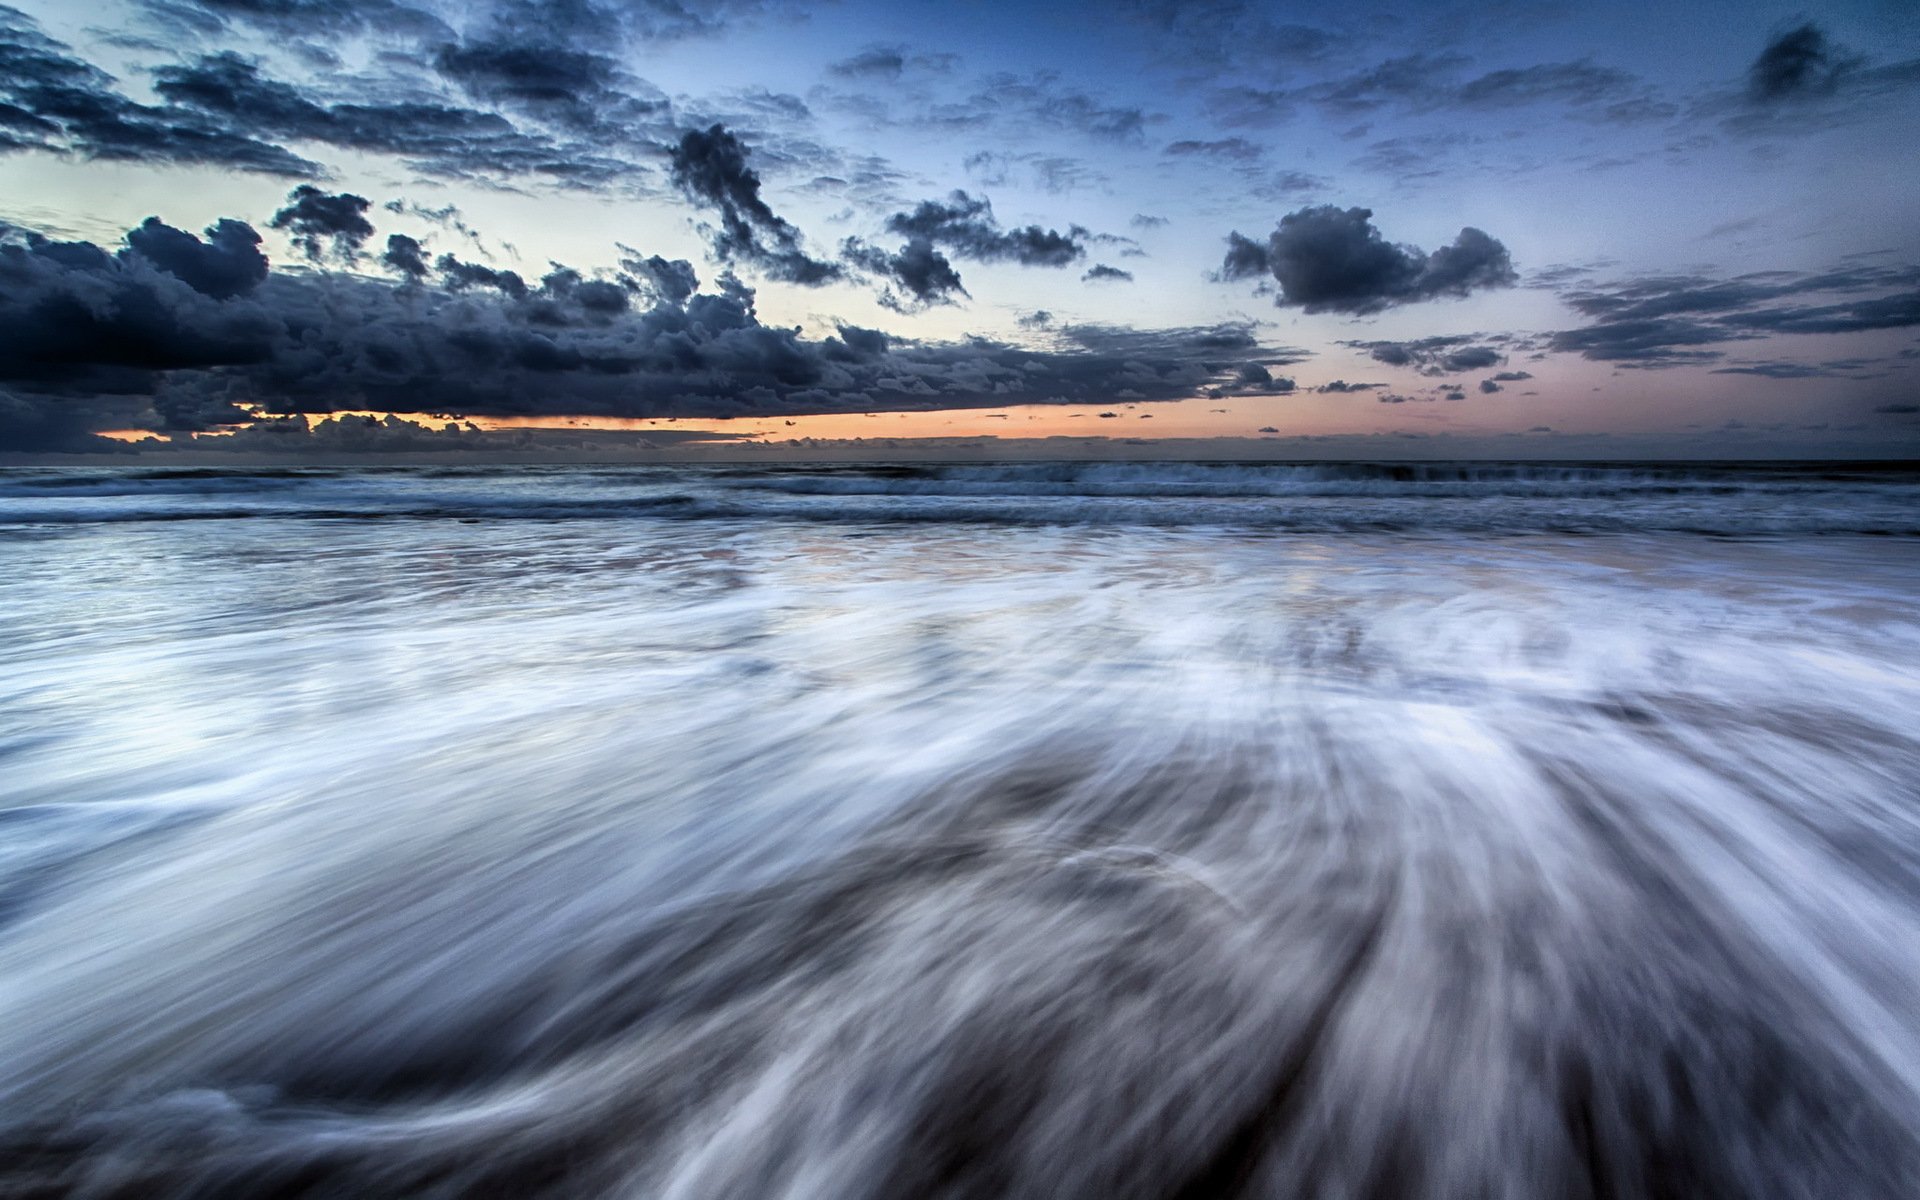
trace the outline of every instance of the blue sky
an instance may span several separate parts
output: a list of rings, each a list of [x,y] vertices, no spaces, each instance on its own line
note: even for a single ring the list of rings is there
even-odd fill
[[[1920,230],[1912,199],[1920,179],[1920,11],[1910,4],[1488,4],[1468,6],[1114,3],[1109,5],[513,2],[459,5],[395,0],[69,0],[0,9],[0,389],[0,454],[337,451],[345,412],[358,449],[476,451],[532,429],[618,428],[653,446],[695,435],[849,438],[878,412],[894,437],[1074,437],[1083,427],[1207,446],[1245,438],[1284,453],[1315,437],[1365,453],[1393,436],[1506,455],[1905,455],[1920,451]]]

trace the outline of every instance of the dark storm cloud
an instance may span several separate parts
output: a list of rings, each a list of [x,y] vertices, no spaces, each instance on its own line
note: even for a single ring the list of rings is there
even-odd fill
[[[287,205],[274,213],[269,223],[271,228],[288,232],[299,249],[312,261],[319,261],[329,253],[344,262],[357,261],[362,247],[375,228],[365,215],[372,205],[366,198],[349,193],[329,194],[311,185],[301,185],[289,194]]]
[[[1504,353],[1492,346],[1470,344],[1480,335],[1443,335],[1408,341],[1348,341],[1343,344],[1367,351],[1372,359],[1390,366],[1417,367],[1425,374],[1438,375],[1478,370],[1504,362]]]
[[[1302,307],[1307,313],[1328,311],[1367,314],[1393,306],[1447,296],[1464,297],[1474,290],[1510,286],[1517,278],[1509,253],[1502,244],[1476,228],[1463,228],[1454,242],[1429,254],[1416,247],[1389,243],[1371,223],[1372,210],[1325,205],[1304,208],[1284,216],[1264,244],[1233,232],[1219,277],[1228,280],[1271,276],[1279,285],[1278,305]]]
[[[216,223],[207,242],[189,248],[193,236],[152,221],[139,227],[128,250],[115,255],[86,242],[57,242],[30,231],[0,226],[0,384],[21,393],[46,391],[128,395],[152,393],[159,373],[256,363],[269,357],[278,323],[254,300],[246,252],[252,232],[241,222]]]
[[[1231,394],[1246,395],[1282,395],[1296,391],[1296,382],[1291,377],[1276,377],[1265,363],[1251,362],[1240,365],[1231,382],[1210,390],[1209,395],[1222,396]]]
[[[261,237],[249,224],[226,218],[205,230],[205,242],[189,233],[164,224],[156,217],[150,217],[126,235],[129,249],[203,294],[219,301],[248,293],[265,280],[269,271],[269,260],[260,250]]]
[[[720,213],[721,227],[713,236],[714,253],[722,260],[751,263],[772,279],[814,287],[843,277],[844,271],[839,265],[809,257],[801,247],[800,232],[773,212],[761,196],[761,178],[747,163],[749,151],[736,135],[717,123],[707,129],[686,131],[671,153],[673,179],[689,198]]]
[[[355,151],[396,156],[421,173],[453,178],[538,177],[559,186],[597,187],[646,174],[645,166],[603,153],[604,146],[567,142],[520,128],[499,113],[439,102],[359,100],[335,103],[264,75],[256,64],[228,50],[155,71],[155,90],[178,108],[255,135],[316,142]],[[291,173],[315,174],[310,163],[304,171]]]
[[[490,4],[482,0],[462,12],[465,17],[485,21],[510,40],[557,39],[571,43],[610,45],[633,40],[667,41],[712,35],[761,10],[760,0],[704,0],[699,4],[682,4],[677,0],[496,0]],[[413,6],[393,0],[146,0],[149,10],[190,14],[197,10],[218,21],[244,23],[272,33],[324,37],[369,33],[427,41],[446,41],[453,32],[426,6]]]
[[[196,287],[131,246],[119,253],[10,228],[0,249],[0,384],[33,410],[9,420],[38,446],[69,439],[70,432],[128,420],[126,397],[142,397],[143,424],[176,432],[261,425],[250,410],[314,414],[367,410],[441,416],[562,414],[590,416],[737,415],[1096,402],[1112,396],[1164,401],[1259,384],[1244,373],[1248,361],[1290,362],[1298,352],[1263,348],[1248,324],[1143,331],[1114,326],[1069,326],[1057,332],[1058,348],[1041,351],[980,338],[929,344],[850,326],[820,340],[759,322],[751,290],[724,276],[717,294],[695,292],[689,265],[629,253],[616,274],[595,278],[558,264],[535,286],[510,273],[442,254],[426,272],[426,247],[416,239],[388,242],[388,265],[403,276],[399,284],[342,272],[272,273],[244,292],[204,274]],[[144,225],[136,238],[174,269],[204,270],[206,255],[234,253],[250,243],[240,222],[217,224],[193,254],[174,236]]]
[[[422,9],[388,0],[147,0],[146,7],[172,20],[190,20],[197,12],[216,29],[233,20],[275,33],[333,37],[376,29],[398,35],[429,36],[447,31],[441,20]]]
[[[1721,352],[1704,348],[1774,334],[1846,334],[1920,326],[1920,268],[1895,266],[1849,266],[1817,273],[1764,272],[1724,280],[1700,275],[1650,277],[1564,292],[1560,298],[1572,308],[1596,321],[1587,327],[1557,332],[1549,340],[1550,349],[1579,353],[1586,358],[1645,366],[1673,366],[1716,359]]]
[[[33,20],[17,10],[0,5],[0,122],[12,132],[0,134],[0,151],[33,149],[107,160],[216,165],[236,170],[286,176],[315,173],[316,165],[288,151],[177,105],[150,106],[126,98],[111,75],[72,55],[66,45],[43,34]]]
[[[633,127],[669,113],[671,107],[661,95],[636,96],[633,90],[643,85],[619,69],[613,57],[572,46],[543,41],[485,40],[440,45],[433,53],[432,64],[439,73],[462,88],[469,96],[520,112],[550,126],[599,139],[627,140]]]
[[[133,453],[133,447],[97,436],[92,430],[105,427],[100,421],[104,411],[87,408],[61,400],[39,396],[19,395],[0,387],[0,452],[23,453]]]
[[[1848,333],[1920,326],[1920,291],[1831,305],[1787,307],[1739,313],[1725,318],[1727,323],[1739,328],[1781,333]]]
[[[1096,264],[1082,275],[1082,282],[1133,282],[1135,276],[1130,272],[1104,264]]]
[[[430,272],[422,243],[409,235],[393,234],[387,238],[386,248],[381,257],[381,264],[409,279],[417,281],[425,278]]]
[[[1064,267],[1084,256],[1083,233],[1072,231],[1066,234],[1032,225],[1008,230],[998,225],[989,200],[956,190],[945,200],[925,200],[909,212],[896,213],[887,220],[888,231],[942,245],[957,257],[986,262],[1011,261],[1027,266]]]
[[[1828,40],[1824,32],[1812,23],[1805,23],[1777,35],[1761,52],[1748,69],[1748,94],[1757,102],[1770,103],[1830,94],[1836,89],[1844,72],[1854,65],[1854,60],[1838,52]]]
[[[1732,134],[1747,136],[1802,135],[1817,133],[1872,115],[1889,113],[1886,103],[1920,87],[1920,59],[1879,61],[1835,43],[1818,25],[1806,21],[1775,34],[1749,66],[1743,91],[1705,97],[1696,105],[1699,115],[1722,115],[1721,127]]]
[[[1719,352],[1697,350],[1692,347],[1722,343],[1742,336],[1719,326],[1686,319],[1612,320],[1584,328],[1554,333],[1549,344],[1555,351],[1576,352],[1587,358],[1604,361],[1624,361],[1649,366],[1677,366],[1719,358]]]
[[[498,270],[482,264],[462,261],[450,253],[444,253],[435,261],[434,266],[444,286],[451,291],[458,292],[473,288],[491,288],[510,298],[525,299],[530,291],[523,277],[511,270]]]
[[[889,252],[851,237],[843,243],[842,257],[857,267],[888,280],[899,288],[898,293],[889,287],[880,297],[881,304],[897,311],[907,311],[934,305],[953,303],[955,296],[968,296],[960,276],[951,263],[925,236],[914,236],[896,252]]]
[[[619,260],[622,271],[635,282],[639,290],[655,297],[657,302],[670,306],[680,306],[699,289],[700,282],[693,266],[685,260],[668,260],[658,255],[644,255],[638,250],[622,245],[623,257]]]

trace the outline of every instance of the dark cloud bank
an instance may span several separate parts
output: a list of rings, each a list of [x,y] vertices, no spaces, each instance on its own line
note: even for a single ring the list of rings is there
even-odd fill
[[[1551,335],[1548,348],[1625,366],[1668,367],[1714,362],[1724,356],[1721,346],[1783,334],[1847,334],[1920,326],[1920,267],[1856,265],[1819,273],[1763,272],[1726,279],[1703,275],[1657,276],[1564,291],[1562,300],[1593,323]]]
[[[1263,243],[1232,232],[1219,278],[1272,280],[1277,286],[1276,304],[1301,307],[1307,312],[1344,312],[1362,316],[1398,305],[1450,296],[1463,297],[1476,290],[1511,286],[1518,279],[1507,247],[1477,228],[1463,228],[1453,243],[1428,253],[1413,246],[1389,243],[1372,223],[1372,210],[1320,205],[1287,214]]]
[[[1186,398],[1207,391],[1266,391],[1269,375],[1249,363],[1289,361],[1238,325],[1165,331],[1064,325],[1045,351],[975,337],[958,343],[925,343],[848,325],[820,339],[759,320],[752,290],[727,273],[702,292],[692,264],[633,253],[598,278],[558,265],[536,282],[444,253],[434,258],[415,237],[391,234],[378,261],[390,279],[340,269],[272,270],[253,227],[229,218],[196,235],[153,218],[130,232],[121,248],[57,241],[21,227],[0,227],[0,447],[11,451],[112,449],[88,431],[132,423],[178,433],[247,427],[260,437],[285,428],[291,441],[306,428],[254,415],[376,410],[439,418],[519,416],[727,416]],[[361,248],[373,235],[365,199],[299,189],[275,219],[320,256],[365,264]],[[751,192],[731,194],[741,219],[764,248],[770,224],[750,206]]]

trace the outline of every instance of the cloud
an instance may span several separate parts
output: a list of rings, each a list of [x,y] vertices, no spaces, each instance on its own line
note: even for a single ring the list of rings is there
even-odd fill
[[[926,237],[917,236],[909,239],[898,251],[889,252],[851,237],[843,244],[841,256],[858,267],[888,279],[905,293],[905,298],[890,290],[881,295],[881,304],[902,311],[918,307],[954,303],[954,296],[968,296],[960,276],[951,263]]]
[[[1144,140],[1147,128],[1166,119],[1137,105],[1110,103],[1099,97],[1063,84],[1057,71],[1037,71],[1022,75],[1003,71],[982,78],[972,93],[952,100],[918,90],[884,100],[866,92],[819,91],[821,103],[847,112],[872,127],[900,127],[922,130],[949,137],[968,132],[993,130],[998,146],[1047,133],[1064,133],[1100,142],[1137,144]],[[929,61],[936,68],[947,64]]]
[[[203,28],[222,29],[230,20],[252,25],[280,35],[337,36],[378,29],[393,35],[433,36],[447,33],[446,25],[425,10],[388,0],[193,0],[146,0],[147,6],[164,17],[189,20],[198,15],[211,23]]]
[[[621,70],[614,57],[550,41],[536,35],[540,40],[509,38],[444,43],[434,50],[431,60],[434,69],[473,98],[516,111],[550,126],[599,139],[622,139],[634,125],[669,114],[671,105],[660,95],[635,96],[632,89],[645,86]]]
[[[1552,63],[1489,72],[1463,84],[1451,94],[1451,101],[1465,107],[1503,108],[1552,102],[1577,107],[1613,100],[1617,102],[1635,90],[1638,80],[1625,71],[1597,66],[1587,59],[1573,62]]]
[[[1750,363],[1714,369],[1713,374],[1741,374],[1776,379],[1795,379],[1845,377],[1846,373],[1823,365],[1788,361],[1771,361]]]
[[[1490,378],[1486,378],[1479,381],[1478,388],[1481,393],[1486,394],[1498,393],[1504,390],[1501,384]]]
[[[742,261],[756,266],[771,279],[816,287],[843,277],[845,271],[836,264],[809,257],[801,248],[799,231],[772,211],[761,196],[761,177],[747,164],[748,148],[724,126],[716,124],[704,130],[687,130],[671,152],[672,178],[690,199],[715,209],[721,216],[721,227],[713,237],[714,255],[724,261]]]
[[[318,262],[330,248],[334,256],[346,262],[357,260],[364,242],[374,234],[374,227],[365,215],[371,206],[366,198],[348,193],[328,194],[310,185],[301,185],[288,195],[288,205],[274,213],[269,227],[290,233],[296,246],[311,260]]]
[[[828,70],[834,75],[851,78],[865,78],[898,79],[906,66],[905,48],[897,45],[874,45],[853,56],[830,64]]]
[[[1342,379],[1337,379],[1313,388],[1315,392],[1323,394],[1341,394],[1362,392],[1375,390],[1385,387],[1383,383],[1369,382],[1350,383]]]
[[[910,212],[896,213],[887,220],[888,231],[946,246],[957,257],[986,262],[1011,261],[1027,266],[1063,267],[1085,256],[1084,246],[1074,232],[1062,233],[1035,225],[1002,230],[986,197],[976,198],[958,189],[945,200],[924,200]]]
[[[1768,272],[1724,279],[1702,275],[1650,276],[1599,286],[1580,287],[1561,293],[1562,302],[1596,321],[1587,327],[1556,332],[1549,338],[1549,348],[1593,359],[1656,367],[1685,365],[1719,359],[1721,351],[1703,348],[1775,334],[1846,334],[1920,326],[1920,266],[1853,266],[1817,273]]]
[[[281,139],[309,141],[359,152],[397,156],[418,172],[448,178],[536,177],[562,187],[593,187],[646,175],[643,165],[604,152],[620,140],[600,131],[593,142],[567,141],[520,128],[500,113],[422,99],[412,90],[403,100],[358,99],[336,103],[262,74],[256,63],[230,51],[223,51],[186,64],[161,67],[154,72],[154,90],[195,120],[219,122],[225,129]],[[312,175],[320,173],[316,165],[297,159],[301,168],[271,173]]]
[[[1416,53],[1385,60],[1359,71],[1263,99],[1264,105],[1278,111],[1297,100],[1310,102],[1338,116],[1351,117],[1390,107],[1417,114],[1456,110],[1488,111],[1527,108],[1558,108],[1567,115],[1591,121],[1625,124],[1670,118],[1679,111],[1633,73],[1581,59],[1498,69],[1463,79],[1459,77],[1472,60],[1457,53]],[[1241,116],[1243,123],[1255,123],[1254,89],[1229,89],[1210,98],[1210,107]]]
[[[1083,282],[1133,282],[1135,276],[1130,272],[1104,264],[1097,264],[1082,275]]]
[[[1879,62],[1836,44],[1818,24],[1806,21],[1776,33],[1749,66],[1743,90],[1705,97],[1695,106],[1700,115],[1722,114],[1721,128],[1740,136],[1808,135],[1874,115],[1889,116],[1900,111],[1887,104],[1920,87],[1920,58]]]
[[[762,0],[709,0],[696,6],[661,0],[627,4],[595,0],[498,0],[482,9],[500,37],[525,43],[543,38],[614,47],[635,41],[665,42],[712,35],[759,12]],[[279,36],[337,37],[367,33],[425,42],[445,41],[453,31],[426,6],[417,7],[395,0],[145,0],[147,7],[163,15],[188,20],[201,13],[220,27],[232,20]]]
[[[1062,194],[1081,189],[1102,186],[1108,182],[1108,176],[1090,166],[1082,159],[1067,156],[993,150],[983,150],[967,155],[961,165],[969,176],[986,186],[1004,186],[1022,175],[1032,187],[1053,194]]]
[[[1769,42],[1748,69],[1748,94],[1756,103],[1773,103],[1833,94],[1844,72],[1852,66],[1852,60],[1839,55],[1819,27],[1809,22],[1784,31]]]
[[[1208,94],[1204,103],[1205,112],[1216,124],[1228,128],[1249,128],[1264,129],[1283,124],[1292,119],[1298,107],[1294,93],[1284,90],[1259,88],[1248,86],[1232,86],[1215,89]]]
[[[1135,228],[1146,229],[1160,228],[1170,224],[1169,219],[1161,216],[1137,213],[1129,219],[1129,225]]]
[[[430,272],[422,243],[409,235],[393,234],[388,237],[385,250],[381,257],[381,264],[410,279],[417,281],[425,278]]]
[[[1286,362],[1295,352],[1263,347],[1247,324],[1148,330],[1094,324],[1057,328],[1053,350],[973,338],[929,343],[842,324],[833,336],[813,338],[759,321],[752,290],[724,275],[713,292],[697,292],[691,266],[628,252],[619,271],[593,276],[558,264],[536,284],[507,271],[441,254],[426,272],[426,246],[417,239],[387,243],[398,284],[339,270],[271,271],[245,291],[201,260],[252,246],[240,221],[214,225],[198,251],[146,224],[133,232],[169,266],[194,273],[198,288],[131,246],[117,252],[9,227],[0,245],[0,386],[17,399],[7,425],[38,447],[127,422],[176,433],[224,429],[269,429],[277,415],[377,411],[439,420],[491,415],[708,416],[998,406],[1020,403],[1097,403],[1114,395],[1165,401],[1247,386],[1249,357]]]
[[[259,249],[261,237],[249,224],[225,218],[205,230],[205,240],[165,224],[152,216],[126,235],[129,250],[186,283],[197,292],[220,301],[249,293],[268,277],[269,259]]]
[[[640,290],[651,293],[659,302],[671,306],[680,306],[699,289],[700,281],[692,265],[684,260],[668,260],[658,255],[643,256],[642,252],[623,245],[624,256],[620,260],[620,268],[639,285]]]
[[[1216,158],[1242,162],[1255,160],[1264,157],[1265,151],[1263,147],[1239,137],[1215,140],[1182,140],[1169,143],[1163,150],[1163,154],[1171,156]]]
[[[0,383],[20,392],[79,392],[92,395],[151,395],[160,373],[258,363],[270,355],[279,326],[250,296],[258,286],[243,286],[251,271],[242,248],[250,231],[241,222],[213,226],[210,241],[191,249],[170,234],[193,238],[155,221],[136,228],[137,245],[117,255],[85,242],[61,242],[9,226],[0,231]]]
[[[71,54],[66,44],[46,36],[30,18],[14,9],[0,5],[0,106],[13,133],[0,136],[0,151],[35,149],[105,160],[214,165],[240,171],[286,176],[310,175],[319,171],[317,165],[283,148],[229,128],[198,113],[173,105],[156,106],[139,103],[122,94],[109,74]]]
[[[1254,394],[1284,394],[1293,392],[1297,386],[1295,380],[1289,377],[1276,377],[1265,363],[1249,362],[1239,367],[1232,385],[1217,390],[1223,393]]]
[[[1508,251],[1501,243],[1473,227],[1463,228],[1452,243],[1429,254],[1416,247],[1389,243],[1371,223],[1372,210],[1324,205],[1303,208],[1285,216],[1264,244],[1231,232],[1220,278],[1230,280],[1269,275],[1280,284],[1277,305],[1302,307],[1308,313],[1330,311],[1364,315],[1390,307],[1445,296],[1464,297],[1474,290],[1510,286],[1518,279]]]
[[[444,286],[455,293],[473,288],[489,288],[515,299],[526,299],[530,290],[524,279],[516,272],[509,270],[499,270],[480,264],[462,261],[450,253],[444,253],[433,264]]]
[[[1343,344],[1367,351],[1372,359],[1390,366],[1416,366],[1425,374],[1435,375],[1478,370],[1504,362],[1506,356],[1493,346],[1471,345],[1480,335],[1440,335],[1409,341],[1348,341]]]

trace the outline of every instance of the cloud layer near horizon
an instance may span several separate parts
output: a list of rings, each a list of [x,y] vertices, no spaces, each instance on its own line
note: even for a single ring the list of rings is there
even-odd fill
[[[188,433],[253,424],[261,415],[369,410],[448,417],[491,416],[718,417],[1187,398],[1201,393],[1261,390],[1249,366],[1290,361],[1298,354],[1263,346],[1245,325],[1149,331],[1067,325],[1042,348],[975,338],[950,343],[920,342],[846,324],[821,339],[759,320],[754,291],[729,274],[702,292],[691,263],[635,256],[601,279],[558,265],[535,283],[445,254],[431,267],[412,238],[390,238],[384,260],[397,281],[344,271],[271,271],[250,225],[227,218],[198,236],[150,218],[117,251],[9,227],[0,241],[0,382],[14,393],[0,416],[0,438],[13,450],[89,446],[86,430],[127,412],[126,397],[150,403],[164,431]],[[308,212],[306,237],[350,235],[334,256],[358,261],[366,201],[297,191],[284,213]]]
[[[0,450],[96,447],[93,431],[130,426],[178,434],[244,428],[280,414],[370,410],[450,417],[702,417],[1287,396],[1301,406],[1445,399],[1420,419],[1534,426],[1513,404],[1546,393],[1564,421],[1609,379],[1662,379],[1680,428],[1728,417],[1738,383],[1758,398],[1805,397],[1808,425],[1839,416],[1908,431],[1920,307],[1920,243],[1886,216],[1888,199],[1920,181],[1889,135],[1920,114],[1920,42],[1856,12],[1714,21],[1646,4],[1646,22],[1689,54],[1669,62],[1609,33],[1639,0],[1511,20],[1463,9],[1418,26],[1361,0],[1349,11],[1302,13],[1248,0],[1119,0],[1090,23],[1033,24],[991,1],[926,32],[867,0],[817,11],[794,0],[725,0],[695,7],[596,0],[78,0],[0,5],[0,161],[56,182],[0,213]],[[146,180],[140,203],[104,217],[95,177]],[[568,217],[496,219],[507,197],[566,200]],[[591,245],[558,226],[595,210],[605,222]],[[1878,154],[1881,182],[1852,170]]]

